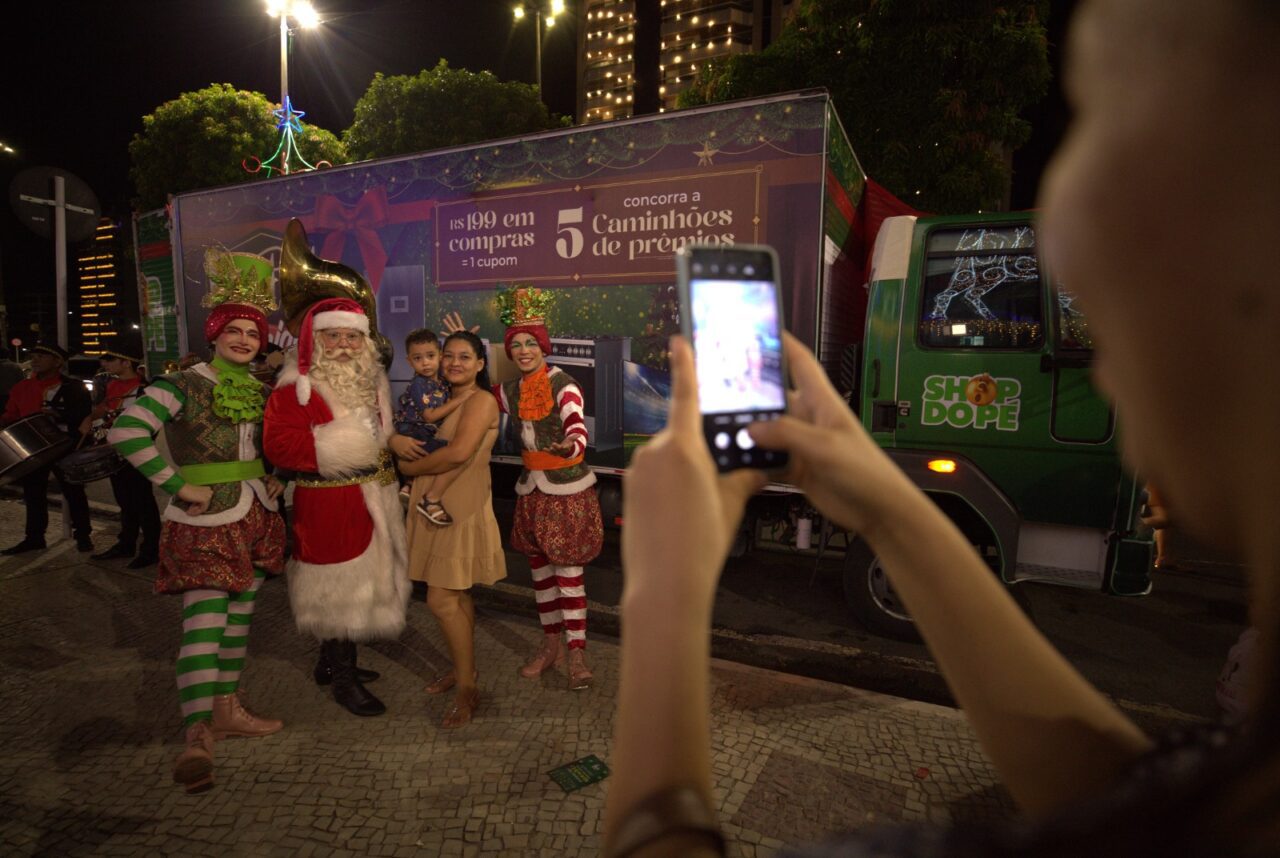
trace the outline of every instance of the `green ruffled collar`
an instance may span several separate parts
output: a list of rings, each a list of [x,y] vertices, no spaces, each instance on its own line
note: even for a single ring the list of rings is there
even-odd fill
[[[262,384],[251,376],[248,365],[234,364],[216,355],[209,364],[217,371],[218,380],[213,389],[213,409],[215,414],[234,423],[258,422],[262,420],[265,402]]]

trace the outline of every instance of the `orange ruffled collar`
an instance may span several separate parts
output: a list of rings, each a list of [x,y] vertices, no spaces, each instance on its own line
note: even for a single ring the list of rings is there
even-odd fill
[[[518,415],[521,419],[535,422],[543,419],[551,413],[554,407],[554,400],[548,367],[544,364],[541,370],[521,379]]]

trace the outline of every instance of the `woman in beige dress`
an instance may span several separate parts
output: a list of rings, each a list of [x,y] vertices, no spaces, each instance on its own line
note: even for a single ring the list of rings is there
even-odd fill
[[[410,577],[428,583],[426,603],[437,621],[449,647],[454,666],[427,686],[428,693],[439,694],[456,688],[453,704],[446,710],[441,726],[452,729],[470,722],[478,703],[477,676],[474,652],[474,606],[469,590],[474,584],[491,584],[507,576],[499,529],[493,512],[489,460],[498,432],[499,408],[490,391],[481,340],[470,332],[459,331],[445,339],[441,362],[442,376],[451,384],[452,398],[466,401],[442,423],[438,436],[449,441],[447,446],[412,461],[400,461],[401,472],[412,477],[440,474],[459,468],[463,471],[449,489],[449,509],[454,522],[447,527],[434,524],[412,511],[407,525]],[[409,509],[415,510],[429,480],[414,479]]]

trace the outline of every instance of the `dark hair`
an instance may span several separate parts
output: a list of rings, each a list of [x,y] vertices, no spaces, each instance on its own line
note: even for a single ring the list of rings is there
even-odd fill
[[[419,328],[411,332],[406,336],[405,343],[406,354],[414,345],[428,343],[433,343],[440,347],[440,338],[436,333],[426,328]]]
[[[468,331],[456,331],[444,339],[444,347],[450,342],[456,340],[463,340],[471,347],[475,355],[480,359],[485,361],[485,365],[476,376],[476,383],[482,390],[491,391],[492,385],[488,373],[487,354],[482,340],[475,334]]]

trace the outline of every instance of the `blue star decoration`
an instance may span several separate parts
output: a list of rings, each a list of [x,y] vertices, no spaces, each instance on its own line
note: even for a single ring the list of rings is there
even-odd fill
[[[284,102],[281,108],[273,111],[273,115],[278,119],[277,129],[283,131],[287,128],[297,133],[302,133],[300,118],[307,114],[303,111],[293,109],[290,96],[285,96]]]

